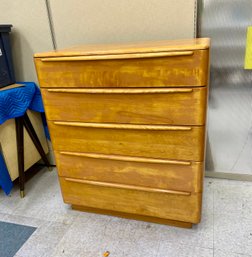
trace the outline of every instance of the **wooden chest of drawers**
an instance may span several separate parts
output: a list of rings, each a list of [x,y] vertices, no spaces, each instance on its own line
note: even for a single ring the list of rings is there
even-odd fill
[[[209,65],[209,39],[196,39],[192,40],[165,41],[118,45],[86,46],[35,55],[35,63],[40,84],[56,160],[63,198],[66,203],[72,204],[74,208],[126,217],[189,227],[194,223],[200,223],[204,170],[205,134]]]

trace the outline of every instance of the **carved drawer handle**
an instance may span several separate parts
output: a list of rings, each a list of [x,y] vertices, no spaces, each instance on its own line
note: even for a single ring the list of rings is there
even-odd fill
[[[119,54],[101,55],[97,55],[77,56],[70,56],[41,58],[42,63],[43,62],[49,62],[68,61],[80,61],[95,60],[99,60],[120,59],[146,58],[165,57],[188,56],[190,56],[194,54],[194,52],[192,51],[177,51],[175,52],[159,52],[137,53]]]
[[[91,88],[83,89],[64,89],[60,88],[62,89],[47,89],[48,92],[55,93],[72,93],[91,94],[155,94],[162,93],[166,94],[175,93],[189,93],[193,91],[192,87],[187,89],[181,88],[183,89],[175,88],[170,88],[144,89],[127,89],[123,88],[119,89],[106,89],[108,88],[100,89],[89,89]]]
[[[84,184],[89,185],[106,187],[122,189],[134,190],[141,191],[156,193],[163,193],[179,195],[189,196],[192,194],[189,192],[180,191],[161,189],[157,188],[153,188],[140,186],[131,185],[121,184],[115,183],[103,182],[88,180],[81,179],[67,178],[63,178],[67,181],[71,182]]]
[[[188,161],[179,161],[175,160],[159,159],[142,157],[115,155],[99,154],[95,153],[73,152],[61,151],[60,154],[64,155],[75,156],[92,158],[97,159],[113,160],[122,161],[138,162],[145,163],[165,164],[177,165],[190,166],[192,162]]]
[[[102,123],[95,123],[75,122],[67,122],[55,121],[53,122],[55,125],[66,126],[80,127],[95,128],[99,128],[114,129],[118,129],[147,130],[163,130],[182,131],[188,131],[192,130],[192,127],[186,126],[177,126],[157,125],[146,125],[130,124]]]

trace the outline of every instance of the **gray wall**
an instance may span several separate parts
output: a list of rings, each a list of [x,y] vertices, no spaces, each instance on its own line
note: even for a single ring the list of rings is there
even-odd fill
[[[103,0],[76,0],[72,1],[66,0],[50,0],[50,4],[57,46],[60,48],[71,45],[87,43],[99,43],[122,42],[132,41],[155,40],[168,39],[191,38],[194,36],[194,16],[195,0],[114,0],[105,1]]]

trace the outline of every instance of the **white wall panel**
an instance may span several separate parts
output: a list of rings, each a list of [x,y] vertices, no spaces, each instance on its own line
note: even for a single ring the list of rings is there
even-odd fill
[[[50,0],[50,4],[57,46],[59,48],[88,43],[102,43],[153,40],[171,39],[194,38],[195,14],[195,0],[106,0]]]
[[[51,50],[53,49],[47,14],[45,2],[44,0],[0,0],[0,24],[13,24],[13,29],[11,33],[11,39],[13,51],[13,59],[16,78],[19,81],[37,81],[33,59],[33,53],[38,52]]]

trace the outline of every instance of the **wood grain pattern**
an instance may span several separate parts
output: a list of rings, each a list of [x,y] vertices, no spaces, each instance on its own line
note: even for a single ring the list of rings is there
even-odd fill
[[[107,210],[124,212],[133,214],[137,214],[181,221],[194,223],[198,223],[200,220],[201,204],[201,193],[196,193],[189,196],[170,194],[145,192],[134,190],[120,189],[101,186],[89,185],[68,181],[63,177],[59,177],[64,200],[65,202],[70,204],[102,209]]]
[[[145,58],[152,58],[178,56],[184,56],[193,55],[194,51],[178,51],[176,52],[167,52],[147,53],[149,52],[143,53],[119,54],[101,55],[81,56],[61,57],[59,57],[41,58],[42,63],[43,62],[68,61],[76,61],[95,60],[107,60],[122,59],[126,59]]]
[[[70,89],[62,88],[58,88],[56,89],[42,89],[43,91],[53,93],[60,93],[89,94],[155,94],[160,93],[164,94],[165,93],[169,94],[174,93],[189,93],[193,92],[193,88],[141,88],[140,89],[136,88],[112,88],[114,89],[106,88],[98,88],[100,89],[92,88]]]
[[[70,121],[93,122],[107,122],[145,124],[158,124],[205,125],[206,109],[206,104],[207,90],[204,86],[203,88],[180,88],[138,89],[42,89],[42,94],[47,115],[47,119],[61,121],[65,120]]]
[[[53,88],[58,87],[116,87],[170,87],[203,86],[207,85],[208,75],[207,77],[209,53],[207,50],[197,50],[193,55],[189,56],[163,57],[157,58],[132,59],[118,60],[81,61],[43,62],[37,58],[35,60],[39,81],[41,87],[49,87]]]
[[[136,130],[92,128],[65,126],[56,125],[50,121],[48,122],[54,150],[65,151],[86,152],[90,152],[108,154],[118,154],[132,156],[156,158],[160,158],[180,160],[185,160],[204,161],[204,141],[205,127],[193,127],[192,130],[179,131],[169,130]]]
[[[205,132],[209,67],[209,55],[210,39],[200,39],[150,42],[130,44],[81,46],[58,51],[36,54],[34,59],[40,84],[57,165],[63,198],[65,202],[71,204],[77,209],[179,226],[191,227],[193,223],[199,223],[201,215],[205,149]]]
[[[158,130],[162,130],[169,131],[167,130],[178,131],[187,131],[192,130],[192,127],[188,126],[178,126],[160,125],[156,125],[136,124],[127,124],[107,123],[98,123],[82,122],[78,122],[60,121],[55,121],[53,122],[55,125],[62,126],[81,127],[86,128],[115,129],[132,130],[154,130],[154,131]]]
[[[77,46],[73,47],[50,52],[37,53],[33,56],[38,57],[53,57],[76,56],[90,56],[116,54],[122,54],[129,53],[127,54],[136,53],[153,53],[171,51],[185,51],[205,49],[209,49],[210,45],[210,38],[196,38],[194,39],[172,40],[151,41],[143,42],[126,43],[114,44],[104,44],[94,45],[96,44]]]
[[[121,161],[138,162],[147,163],[166,164],[183,165],[187,166],[191,165],[191,162],[189,161],[170,160],[166,159],[160,159],[148,158],[127,156],[117,155],[110,155],[93,153],[75,152],[66,152],[64,151],[59,153],[62,155],[66,155],[75,156],[86,157],[90,158],[99,159],[114,160]]]
[[[140,215],[115,211],[101,209],[86,207],[87,206],[72,205],[72,209],[80,211],[95,213],[99,214],[110,215],[128,219],[132,219],[149,222],[155,223],[162,224],[179,227],[184,228],[192,228],[192,226],[193,224],[189,222],[183,222],[175,220],[163,219],[155,217]]]
[[[202,177],[204,173],[202,162],[187,162],[170,160],[129,157],[114,155],[93,154],[87,153],[63,152],[59,152],[55,151],[55,156],[59,175],[65,177],[75,178],[115,183],[119,183],[164,189],[176,190],[190,192],[202,192]]]
[[[153,193],[162,193],[171,194],[188,196],[192,194],[189,192],[181,191],[177,191],[173,190],[163,189],[151,187],[140,186],[123,184],[106,182],[97,181],[80,179],[72,178],[66,178],[64,179],[68,182],[79,183],[83,184],[88,185],[103,187],[119,189],[133,190],[146,192]]]

